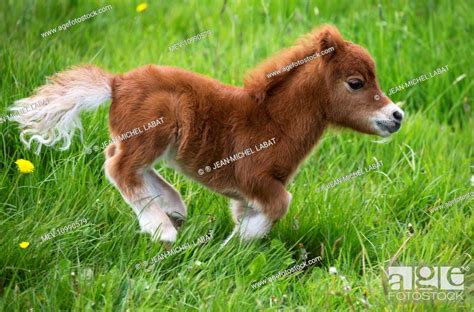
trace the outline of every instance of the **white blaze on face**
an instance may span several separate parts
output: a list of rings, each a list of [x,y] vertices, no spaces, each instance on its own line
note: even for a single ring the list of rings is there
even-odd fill
[[[383,137],[387,137],[398,130],[404,117],[404,112],[396,104],[390,103],[383,107],[379,110],[373,113],[371,117],[369,117],[369,121],[372,128],[375,133]]]

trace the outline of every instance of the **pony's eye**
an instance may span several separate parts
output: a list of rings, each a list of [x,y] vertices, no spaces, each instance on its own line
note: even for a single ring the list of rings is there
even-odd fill
[[[356,79],[352,79],[348,81],[347,82],[348,86],[353,90],[357,90],[362,88],[364,86],[364,82],[362,80]]]

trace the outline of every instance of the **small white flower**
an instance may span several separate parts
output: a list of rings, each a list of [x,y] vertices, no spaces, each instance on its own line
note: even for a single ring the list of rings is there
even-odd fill
[[[329,273],[332,275],[337,275],[338,273],[336,267],[330,267],[329,269]]]
[[[84,278],[88,280],[92,280],[94,276],[94,271],[90,268],[85,268],[82,273]]]

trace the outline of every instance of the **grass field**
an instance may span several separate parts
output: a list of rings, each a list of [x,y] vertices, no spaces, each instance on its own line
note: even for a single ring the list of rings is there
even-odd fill
[[[393,265],[470,267],[473,248],[472,196],[429,213],[430,209],[472,192],[474,170],[473,157],[473,78],[474,21],[472,1],[224,1],[149,1],[146,11],[136,12],[138,1],[22,1],[5,0],[0,3],[1,80],[0,115],[5,116],[10,105],[44,83],[45,77],[76,64],[93,63],[117,74],[148,63],[177,66],[208,75],[229,84],[241,85],[246,71],[280,49],[290,46],[297,38],[323,23],[336,24],[344,37],[367,48],[376,61],[379,81],[386,94],[389,89],[448,64],[448,72],[391,95],[393,102],[403,102],[407,120],[399,133],[387,140],[347,131],[330,130],[303,165],[288,189],[294,196],[288,215],[278,223],[267,238],[246,244],[234,240],[221,249],[221,244],[233,228],[227,200],[166,167],[157,166],[158,171],[179,190],[188,206],[189,216],[174,246],[191,246],[150,266],[145,262],[167,251],[166,247],[139,233],[139,225],[133,212],[106,179],[103,172],[104,154],[91,148],[109,139],[107,128],[107,105],[95,113],[83,115],[84,143],[77,137],[68,152],[45,147],[38,156],[21,144],[16,124],[10,120],[0,123],[0,309],[4,311],[56,311],[60,310],[99,311],[164,311],[168,310],[233,311],[273,310],[296,311],[447,311],[472,309],[473,287],[472,270],[465,273],[464,301],[399,301],[389,298],[383,271],[400,248]],[[306,254],[308,259],[321,256],[321,262],[302,271],[255,288],[251,285],[303,262]],[[42,33],[109,4],[112,9],[67,29],[42,37]],[[377,161],[383,162],[379,168],[326,190],[316,189]],[[211,31],[209,36],[171,52],[169,46],[205,31]],[[34,164],[35,172],[21,175],[14,162],[24,158]],[[80,226],[42,242],[44,234],[80,221]],[[210,230],[214,231],[209,241],[191,245]],[[27,248],[20,248],[20,242],[30,242]],[[331,267],[336,268],[338,275],[328,273]],[[409,234],[409,223],[413,226],[413,235]]]

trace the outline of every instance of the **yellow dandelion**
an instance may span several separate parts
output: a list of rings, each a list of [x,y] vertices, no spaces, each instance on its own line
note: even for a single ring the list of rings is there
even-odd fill
[[[15,162],[17,166],[20,173],[24,173],[24,174],[28,173],[32,173],[34,170],[35,169],[33,163],[30,162],[30,161],[22,159],[19,159]]]
[[[139,13],[144,12],[146,9],[147,11],[148,5],[147,3],[142,3],[140,4],[136,7],[136,11]]]
[[[29,244],[29,242],[22,242],[18,245],[23,249],[24,249],[28,248]]]

